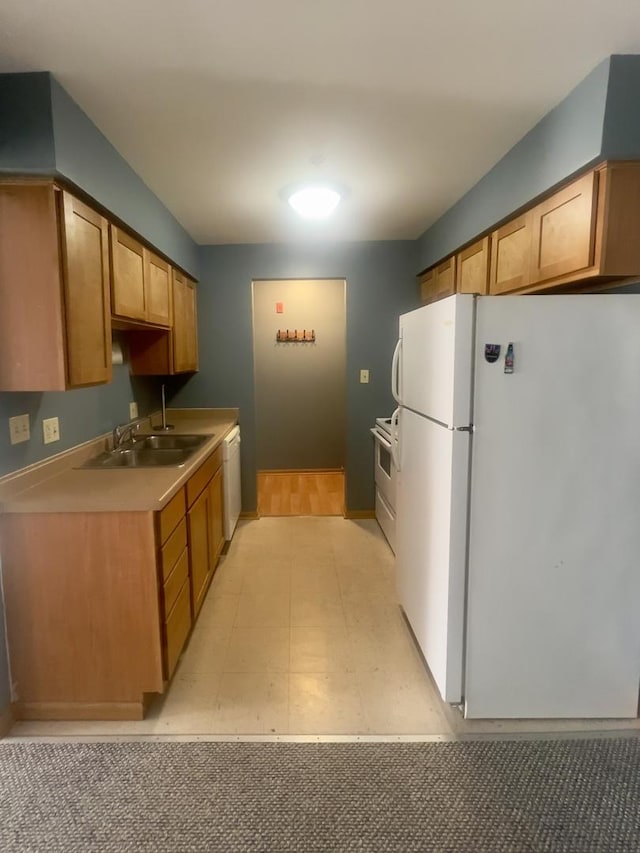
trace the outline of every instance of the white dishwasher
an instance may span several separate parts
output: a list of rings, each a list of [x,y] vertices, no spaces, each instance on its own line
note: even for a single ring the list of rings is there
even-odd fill
[[[236,425],[223,441],[223,473],[224,495],[224,534],[226,542],[231,540],[241,509],[241,500],[240,427]]]

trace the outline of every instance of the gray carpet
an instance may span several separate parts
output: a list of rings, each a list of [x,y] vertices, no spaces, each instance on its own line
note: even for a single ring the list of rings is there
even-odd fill
[[[102,851],[230,851],[468,851],[492,853],[507,851],[640,851],[640,739],[483,741],[459,743],[77,743],[0,743],[0,849],[4,851]]]

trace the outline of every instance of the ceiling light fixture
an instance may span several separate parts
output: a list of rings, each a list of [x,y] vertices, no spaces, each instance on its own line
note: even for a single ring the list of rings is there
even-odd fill
[[[288,194],[288,203],[302,218],[313,220],[320,220],[328,218],[334,211],[341,199],[341,193],[337,190],[326,185],[314,184],[296,188]]]

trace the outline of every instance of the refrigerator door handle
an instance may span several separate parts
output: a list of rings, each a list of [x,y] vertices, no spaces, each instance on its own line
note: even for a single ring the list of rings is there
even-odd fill
[[[400,472],[399,449],[399,426],[400,406],[393,413],[391,417],[391,454],[392,462],[397,472]]]
[[[395,347],[392,360],[391,375],[391,389],[393,397],[398,404],[401,404],[399,382],[400,351],[401,351],[402,338],[399,338]]]

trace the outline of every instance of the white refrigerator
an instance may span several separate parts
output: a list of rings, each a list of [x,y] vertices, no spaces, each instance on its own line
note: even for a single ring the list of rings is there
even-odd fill
[[[399,600],[443,700],[462,705],[467,718],[629,718],[637,716],[640,675],[640,295],[624,294],[477,297],[458,294],[401,316],[392,380],[399,407],[395,454],[398,468],[396,566]]]

